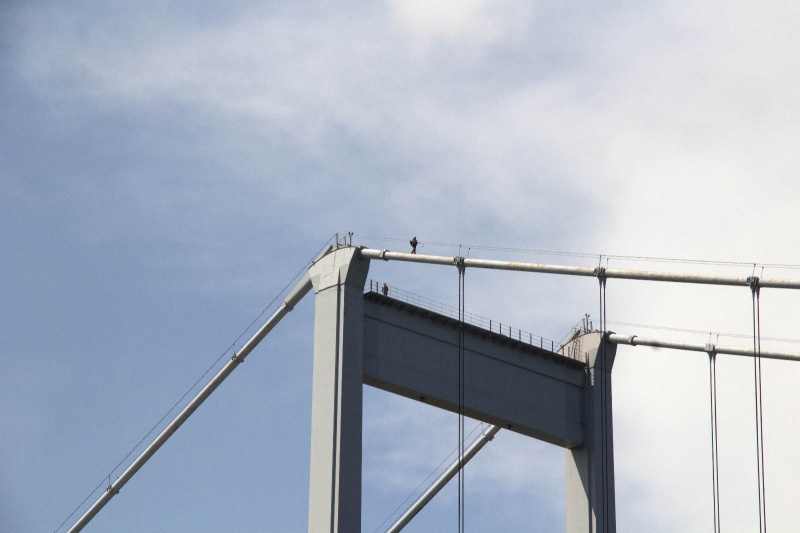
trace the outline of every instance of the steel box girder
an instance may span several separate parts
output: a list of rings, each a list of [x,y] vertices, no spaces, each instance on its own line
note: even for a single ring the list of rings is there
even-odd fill
[[[465,380],[464,411],[467,416],[566,448],[573,448],[585,443],[583,405],[585,377],[585,362],[574,359],[465,324]],[[458,413],[458,321],[397,300],[368,292],[364,297],[364,317],[363,368],[365,384]]]

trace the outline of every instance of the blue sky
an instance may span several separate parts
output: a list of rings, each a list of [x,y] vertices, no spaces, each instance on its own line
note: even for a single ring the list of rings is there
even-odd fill
[[[414,233],[427,253],[454,255],[464,243],[472,256],[595,266],[599,258],[498,252],[482,246],[606,254],[609,267],[751,275],[754,266],[643,261],[618,256],[707,259],[751,263],[766,277],[800,278],[800,257],[800,95],[799,7],[791,3],[618,3],[611,7],[557,2],[471,2],[302,3],[196,2],[7,2],[0,10],[0,229],[0,531],[53,531],[287,284],[334,232],[355,231],[357,244],[401,250]],[[86,531],[302,531],[306,528],[313,314],[311,298],[304,301],[97,517]],[[618,531],[707,531],[711,528],[707,366],[704,356],[640,348],[619,348],[614,380]],[[563,529],[563,451],[503,431],[470,465],[467,480],[467,523],[477,530]],[[364,530],[373,531],[452,449],[457,422],[449,415],[365,388]],[[597,314],[596,281],[477,271],[467,278],[468,310],[558,340],[586,313]],[[751,297],[747,290],[609,283],[609,320],[745,335],[752,333]],[[751,361],[729,357],[718,362],[722,519],[727,531],[753,531],[757,526]],[[764,386],[768,520],[776,531],[792,529],[797,499],[800,364],[765,361]],[[369,276],[446,303],[458,302],[455,272],[435,267],[374,264]],[[761,329],[766,337],[797,340],[798,293],[764,291]],[[447,490],[413,524],[416,532],[455,528],[455,494]],[[709,335],[615,326],[617,331],[706,343]],[[800,351],[797,342],[765,341],[764,348]],[[720,343],[749,345],[748,338],[722,337]]]

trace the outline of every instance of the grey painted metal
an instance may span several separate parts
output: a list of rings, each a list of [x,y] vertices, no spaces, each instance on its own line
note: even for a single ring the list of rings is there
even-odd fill
[[[598,269],[587,267],[575,267],[543,264],[486,260],[466,258],[463,263],[465,267],[531,272],[590,277],[601,275],[608,279],[622,279],[736,286],[750,287],[754,278],[727,276],[713,276],[690,274],[645,271],[641,270]],[[413,254],[374,249],[362,248],[360,252],[363,258],[445,265],[455,265],[456,257]],[[800,289],[800,280],[762,278],[757,280],[758,287],[763,288]]]
[[[463,456],[457,458],[443,473],[406,511],[385,533],[399,533],[413,519],[436,494],[442,490],[446,485],[487,443],[491,441],[500,429],[499,426],[492,425],[482,432],[480,436],[465,450]]]
[[[615,357],[616,345],[604,341],[604,335],[600,332],[579,332],[564,346],[563,350],[586,354],[588,365],[585,377],[584,402],[584,420],[586,435],[585,444],[566,451],[566,533],[614,533],[616,528],[611,373]]]
[[[636,346],[638,345],[700,352],[746,356],[756,356],[755,352],[751,349],[724,346],[713,344],[708,344],[688,343],[665,340],[660,340],[641,337],[634,335],[609,334],[608,341],[614,344],[622,344]],[[759,351],[759,356],[765,358],[796,361],[800,361],[800,353],[769,351]]]
[[[346,247],[336,250],[321,259],[309,270],[315,293],[314,354],[308,528],[309,533],[348,533],[361,531],[361,491],[363,368],[363,290],[370,262],[356,257],[354,248]]]
[[[76,533],[82,530],[92,519],[120,490],[211,394],[235,369],[277,324],[308,293],[313,285],[307,272],[303,278],[284,300],[281,306],[203,388],[134,461],[106,490],[103,494],[75,523],[67,533]]]
[[[465,384],[464,409],[467,416],[566,448],[582,445],[585,438],[582,417],[585,358],[577,360],[467,324],[464,337],[465,355]],[[458,320],[375,293],[366,293],[364,297],[364,383],[397,394],[457,413],[458,409]]]

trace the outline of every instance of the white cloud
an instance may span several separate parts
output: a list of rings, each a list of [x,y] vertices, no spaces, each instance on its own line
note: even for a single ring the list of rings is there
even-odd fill
[[[498,2],[490,0],[473,0],[463,1],[449,0],[437,2],[392,0],[390,4],[393,18],[396,22],[412,39],[412,46],[419,50],[428,51],[433,47],[444,44],[463,46],[473,53],[479,53],[481,48],[519,35],[527,26],[533,10],[533,4],[524,2]]]

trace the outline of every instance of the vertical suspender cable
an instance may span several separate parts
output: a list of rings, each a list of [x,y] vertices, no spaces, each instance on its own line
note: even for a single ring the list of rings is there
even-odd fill
[[[460,464],[463,438],[462,413],[462,366],[463,362],[462,357],[462,329],[463,325],[462,320],[462,277],[463,275],[461,266],[457,264],[458,270],[458,317],[459,321],[458,328],[458,423],[458,458],[459,464],[457,485],[458,483],[457,520],[457,532],[461,533],[462,529],[462,486],[463,474],[462,465]]]
[[[756,429],[757,461],[759,508],[759,533],[767,533],[766,520],[765,485],[764,458],[762,390],[760,344],[760,293],[759,278],[754,276],[748,279],[752,291],[753,309],[753,330],[754,354],[754,370]]]
[[[719,498],[718,445],[717,408],[716,381],[716,368],[715,359],[716,353],[711,346],[708,352],[709,358],[709,377],[711,433],[712,475],[713,515],[714,533],[720,533],[721,529],[720,521]]]
[[[608,459],[608,427],[609,423],[608,416],[608,377],[606,374],[608,371],[608,364],[606,350],[606,336],[608,332],[607,325],[607,311],[606,307],[607,299],[605,278],[603,278],[602,288],[603,298],[603,321],[602,360],[602,425],[603,433],[602,437],[603,463],[603,474],[604,492],[603,494],[604,532],[608,533],[610,530],[610,520],[609,513],[610,511]]]
[[[607,328],[606,305],[606,283],[605,268],[598,267],[595,271],[599,281],[600,295],[600,327],[602,334],[599,350],[599,359],[600,407],[600,423],[601,439],[600,448],[602,495],[602,516],[603,531],[608,532],[610,527],[609,508],[609,484],[607,468],[608,464],[608,452],[607,448],[608,428],[607,410],[608,406],[607,392],[606,359],[606,344]]]
[[[465,355],[464,342],[465,294],[464,287],[465,270],[463,256],[455,258],[459,274],[459,317],[458,340],[458,449],[459,453],[458,488],[458,532],[463,533],[465,526],[465,475],[463,466],[465,429],[464,399],[465,381]]]

